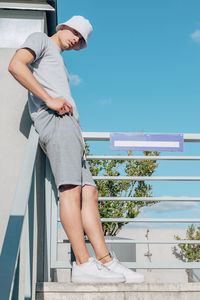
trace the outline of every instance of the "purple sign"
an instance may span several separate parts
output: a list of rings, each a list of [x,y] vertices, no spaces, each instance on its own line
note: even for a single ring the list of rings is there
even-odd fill
[[[114,133],[110,133],[110,149],[112,150],[133,151],[131,150],[142,151],[183,151],[183,147],[184,141],[183,134],[169,133],[171,134],[165,133]]]

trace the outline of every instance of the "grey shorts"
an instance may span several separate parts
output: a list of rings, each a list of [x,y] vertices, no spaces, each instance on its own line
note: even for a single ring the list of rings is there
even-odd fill
[[[52,110],[49,109],[40,113],[34,122],[35,128],[39,135],[39,141],[42,148],[48,157],[50,162],[51,167],[55,180],[57,188],[59,189],[59,186],[66,184],[78,185],[83,186],[86,184],[96,186],[89,168],[88,164],[83,156],[84,150],[84,143],[81,130],[75,118],[69,114],[67,114],[60,116]]]

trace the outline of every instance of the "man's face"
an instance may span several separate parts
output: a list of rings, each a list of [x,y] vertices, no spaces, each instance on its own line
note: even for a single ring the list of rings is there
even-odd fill
[[[83,38],[81,34],[74,29],[66,25],[61,25],[61,29],[59,32],[59,37],[61,44],[62,50],[71,50],[75,48],[76,48],[79,43],[83,42]]]

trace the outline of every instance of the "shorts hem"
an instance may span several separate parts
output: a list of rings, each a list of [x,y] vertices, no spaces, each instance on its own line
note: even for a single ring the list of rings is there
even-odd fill
[[[63,185],[69,185],[67,184],[72,185],[77,185],[81,186],[83,185],[79,182],[71,181],[64,181],[62,182],[58,184],[57,183],[57,188],[58,190],[60,186]]]
[[[96,187],[96,184],[94,183],[88,182],[84,182],[84,184],[79,183],[81,182],[77,182],[71,181],[72,182],[66,181],[64,181],[62,182],[58,184],[57,183],[57,188],[59,191],[59,187],[62,185],[69,185],[67,184],[72,185],[74,185],[83,186],[87,184],[87,185],[91,185]]]

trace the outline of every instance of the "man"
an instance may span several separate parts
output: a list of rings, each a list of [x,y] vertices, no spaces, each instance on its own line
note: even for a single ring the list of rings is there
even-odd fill
[[[62,58],[61,53],[66,50],[80,50],[86,48],[88,40],[93,30],[89,21],[81,16],[74,16],[66,22],[56,27],[56,32],[53,36],[49,37],[44,33],[38,32],[31,34],[21,46],[17,50],[10,63],[8,70],[23,86],[29,90],[28,103],[30,115],[39,134],[39,139],[41,146],[47,155],[49,159],[57,187],[59,191],[60,217],[63,227],[71,243],[75,256],[76,260],[73,264],[72,273],[72,282],[141,282],[144,280],[143,275],[133,272],[121,265],[117,259],[112,257],[107,248],[105,242],[100,219],[98,207],[98,192],[85,159],[85,149],[81,129],[79,123],[79,117],[76,105],[71,95],[68,80],[68,74]],[[87,235],[95,251],[96,258],[90,256],[86,247],[84,236],[84,230]]]

